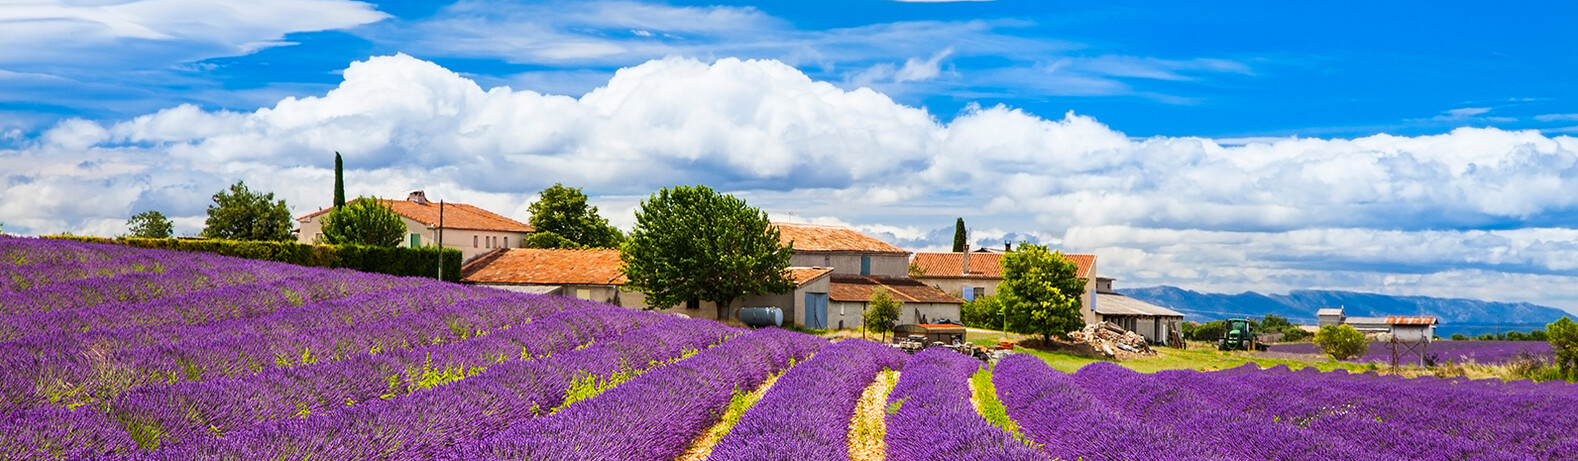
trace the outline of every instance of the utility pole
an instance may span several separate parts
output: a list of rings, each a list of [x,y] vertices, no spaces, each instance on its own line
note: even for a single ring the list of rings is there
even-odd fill
[[[440,218],[437,232],[438,260],[438,280],[443,282],[444,252],[443,239],[444,217],[445,202],[441,199],[440,204]]]

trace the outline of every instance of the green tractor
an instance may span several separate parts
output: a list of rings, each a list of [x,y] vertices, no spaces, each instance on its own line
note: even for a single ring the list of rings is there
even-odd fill
[[[1229,319],[1224,321],[1226,329],[1218,345],[1220,350],[1226,351],[1235,350],[1258,350],[1252,325],[1248,318],[1242,319]]]

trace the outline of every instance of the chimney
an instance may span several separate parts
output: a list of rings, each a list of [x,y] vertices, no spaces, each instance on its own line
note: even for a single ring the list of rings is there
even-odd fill
[[[970,250],[969,245],[970,244],[966,243],[963,248],[962,257],[962,271],[961,275],[967,276],[970,272],[969,267],[969,260]]]
[[[425,192],[421,190],[410,192],[407,199],[408,201],[423,205],[427,205],[429,203],[425,196]]]
[[[1005,252],[1011,252],[1012,250],[1012,246],[1011,242],[1005,241]]]

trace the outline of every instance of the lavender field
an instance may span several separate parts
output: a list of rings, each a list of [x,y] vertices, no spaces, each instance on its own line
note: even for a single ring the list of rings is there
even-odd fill
[[[1457,364],[1474,363],[1485,365],[1499,365],[1508,363],[1523,354],[1528,354],[1549,362],[1554,359],[1554,353],[1548,341],[1475,341],[1433,341],[1428,346],[1427,355],[1434,355],[1438,364],[1450,361]],[[1348,361],[1363,363],[1375,362],[1390,363],[1392,350],[1391,344],[1384,342],[1371,342],[1366,354]],[[1319,346],[1313,343],[1270,345],[1269,352],[1301,354],[1322,354]],[[1418,359],[1416,355],[1406,355],[1406,350],[1399,350],[1405,353],[1402,361],[1408,363],[1417,363]]]
[[[1099,362],[1070,375],[1053,370],[1031,355],[1015,354],[997,364],[992,382],[1019,432],[1010,434],[983,418],[972,401],[971,377],[985,364],[951,351],[933,349],[911,356],[863,339],[838,341],[777,329],[745,330],[708,322],[560,297],[528,295],[432,281],[183,253],[62,241],[0,237],[0,458],[7,459],[109,459],[670,460],[689,455],[745,392],[762,394],[699,459],[718,460],[848,460],[856,440],[850,421],[884,369],[900,373],[877,416],[885,428],[873,436],[889,460],[1322,459],[1578,459],[1578,387],[1564,384],[1424,379],[1243,368],[1216,372],[1170,371],[1147,375]]]

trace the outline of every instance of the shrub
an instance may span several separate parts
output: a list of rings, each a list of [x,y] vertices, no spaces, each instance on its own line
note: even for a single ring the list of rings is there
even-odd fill
[[[1450,336],[1451,340],[1456,341],[1466,341],[1472,339],[1467,336],[1460,333],[1455,333]]]
[[[1328,325],[1322,327],[1315,336],[1315,341],[1321,348],[1324,353],[1335,360],[1345,360],[1355,357],[1363,356],[1368,350],[1368,344],[1363,334],[1349,325]]]
[[[998,330],[1004,328],[1004,319],[1000,304],[995,296],[982,296],[966,302],[961,306],[961,322],[970,327],[983,328]]]
[[[454,282],[459,280],[462,254],[458,250],[446,248],[441,250],[436,247],[395,248],[345,245],[339,246],[298,244],[293,242],[123,238],[111,239],[97,236],[47,236],[45,237],[93,243],[123,245],[142,248],[203,252],[247,259],[272,261],[311,267],[345,268],[360,271],[402,276],[437,277],[436,263],[442,251],[444,262],[444,280]]]
[[[1226,326],[1224,322],[1220,321],[1211,321],[1197,326],[1193,331],[1193,337],[1188,339],[1203,341],[1217,341],[1226,333]]]

